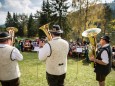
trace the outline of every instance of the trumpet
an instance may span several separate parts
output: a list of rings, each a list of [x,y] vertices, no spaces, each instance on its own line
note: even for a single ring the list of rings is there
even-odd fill
[[[15,38],[15,33],[18,32],[18,29],[14,27],[10,27],[6,28],[6,29],[11,37],[12,44],[10,45],[14,45],[15,41],[14,36]]]
[[[92,36],[93,37],[88,37],[90,42],[90,46],[89,44],[88,49],[89,50],[88,55],[89,57],[94,56],[96,59],[96,48],[97,42],[96,41],[96,37]],[[92,67],[94,67],[94,62],[91,62]]]
[[[49,42],[52,38],[51,33],[49,31],[49,23],[48,23],[44,25],[39,28],[40,29],[45,33],[48,39]]]

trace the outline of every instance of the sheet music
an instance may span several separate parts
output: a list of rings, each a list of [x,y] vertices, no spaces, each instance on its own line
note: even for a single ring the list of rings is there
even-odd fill
[[[76,48],[76,52],[82,52],[82,48],[78,47],[80,48]]]

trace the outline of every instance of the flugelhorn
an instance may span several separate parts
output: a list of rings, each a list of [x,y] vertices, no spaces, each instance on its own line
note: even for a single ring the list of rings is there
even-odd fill
[[[101,32],[101,29],[99,28],[93,28],[85,30],[82,34],[82,36],[87,37],[89,38],[90,44],[88,47],[89,53],[88,51],[88,56],[91,57],[93,55],[96,59],[96,44],[97,46],[96,38],[97,34]],[[91,64],[94,68],[94,62],[91,62]]]
[[[48,23],[44,25],[39,28],[40,29],[45,33],[48,39],[49,42],[52,38],[51,33],[49,31],[49,23]]]
[[[14,41],[15,33],[19,30],[17,28],[13,27],[7,27],[6,29],[11,37],[12,43],[13,46],[15,42],[15,39]]]

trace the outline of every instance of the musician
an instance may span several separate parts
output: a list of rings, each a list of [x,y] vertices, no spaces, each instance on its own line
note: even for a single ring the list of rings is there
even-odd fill
[[[18,61],[21,61],[23,58],[22,54],[20,53],[18,49],[10,45],[12,44],[11,37],[7,32],[0,32],[0,81],[2,86],[19,86],[20,82],[19,78],[20,76],[20,72],[18,64]]]
[[[105,86],[105,82],[106,76],[110,73],[111,69],[111,60],[112,52],[109,42],[110,42],[110,38],[108,36],[105,36],[101,37],[100,41],[101,49],[100,47],[97,51],[97,55],[95,59],[93,55],[90,59],[90,60],[95,62],[95,68],[94,72],[96,73],[96,79],[99,83],[99,86]]]
[[[61,30],[59,25],[53,25],[53,30],[50,31],[52,35],[52,40],[47,43],[46,42],[45,46],[43,41],[40,41],[39,46],[40,47],[39,54],[39,60],[45,60],[46,62],[46,75],[47,81],[49,86],[64,86],[64,80],[66,76],[67,66],[67,57],[69,49],[69,45],[67,41],[61,38],[61,34],[64,32]]]

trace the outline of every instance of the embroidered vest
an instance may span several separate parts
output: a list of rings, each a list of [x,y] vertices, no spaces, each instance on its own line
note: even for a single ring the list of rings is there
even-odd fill
[[[11,58],[11,54],[14,47],[10,46],[6,46],[8,47],[3,47],[1,48],[0,46],[0,80],[9,80],[14,79],[18,77],[20,77],[20,73],[18,64],[16,60],[13,61]]]
[[[47,58],[46,63],[46,70],[49,74],[56,75],[60,75],[66,73],[67,69],[67,55],[69,50],[69,46],[68,42],[60,38],[59,39],[55,39],[49,42],[49,43],[51,47],[51,52],[52,52],[50,56]]]

